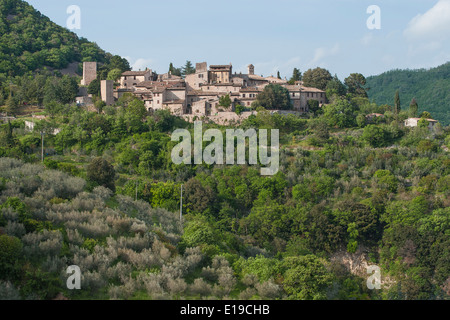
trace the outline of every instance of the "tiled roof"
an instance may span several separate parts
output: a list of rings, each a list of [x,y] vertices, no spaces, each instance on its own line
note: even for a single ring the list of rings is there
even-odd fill
[[[301,90],[305,92],[310,92],[325,93],[325,91],[315,88],[309,87],[303,87],[302,85]]]
[[[144,71],[127,71],[123,73],[122,72],[122,76],[142,76],[146,75],[146,74],[151,72],[151,70],[148,70]]]

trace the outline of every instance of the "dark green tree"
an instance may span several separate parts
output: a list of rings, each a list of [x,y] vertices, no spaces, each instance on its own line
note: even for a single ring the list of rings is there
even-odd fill
[[[311,112],[315,115],[317,115],[318,111],[320,110],[320,106],[319,101],[318,101],[314,99],[311,99],[307,101],[307,105],[308,105],[309,112]]]
[[[347,92],[346,88],[336,75],[327,83],[326,91],[326,95],[328,99],[331,99],[335,94],[338,98],[339,97],[345,96]]]
[[[87,168],[87,179],[92,182],[101,186],[103,186],[112,190],[115,191],[115,171],[113,166],[105,159],[101,157],[98,157],[93,159]]]
[[[227,95],[223,96],[222,95],[219,99],[219,105],[224,107],[226,108],[230,107],[230,106],[232,102],[230,97],[227,93]]]
[[[295,68],[294,67],[292,76],[288,82],[288,84],[293,85],[294,85],[296,81],[300,81],[302,78],[302,74],[298,68]]]
[[[325,69],[319,67],[317,68],[308,70],[304,73],[302,78],[304,86],[317,88],[321,90],[326,90],[327,85],[330,80],[332,80],[332,77],[329,71]]]
[[[348,89],[348,93],[358,97],[367,97],[367,90],[365,87],[366,83],[366,79],[362,74],[358,73],[353,73],[348,77],[346,78],[344,82]]]
[[[397,117],[401,110],[401,107],[400,94],[398,89],[395,94],[394,101],[394,113]]]
[[[185,65],[182,68],[181,73],[184,78],[187,75],[195,73],[195,69],[192,64],[191,61],[186,61]]]
[[[95,79],[89,84],[88,89],[88,93],[94,95],[100,96],[100,82],[97,77],[97,79]]]
[[[417,117],[418,113],[418,106],[417,102],[415,98],[414,97],[411,101],[409,108],[409,116],[415,118],[413,117]]]
[[[258,104],[266,109],[275,109],[288,110],[292,108],[289,92],[287,89],[277,84],[268,84],[264,89],[257,97]]]

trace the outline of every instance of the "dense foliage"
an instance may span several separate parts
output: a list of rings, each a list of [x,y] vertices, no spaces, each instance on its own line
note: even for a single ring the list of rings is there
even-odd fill
[[[106,107],[103,113],[94,114],[73,106],[64,107],[52,117],[41,122],[40,127],[60,127],[60,133],[46,137],[44,166],[37,164],[40,154],[39,131],[26,132],[20,119],[1,126],[0,153],[9,158],[0,158],[0,220],[1,246],[6,248],[0,257],[1,275],[0,294],[21,298],[52,298],[59,293],[74,299],[89,297],[131,299],[179,298],[306,299],[443,299],[449,294],[449,231],[450,159],[445,148],[450,146],[449,128],[404,128],[388,110],[384,118],[371,120],[364,115],[385,110],[363,98],[338,98],[311,119],[271,114],[263,109],[243,122],[241,128],[279,128],[282,147],[279,172],[275,176],[261,177],[258,166],[174,165],[169,157],[174,144],[169,135],[175,128],[187,128],[193,134],[193,126],[163,110],[149,115],[139,101],[125,95],[115,106]],[[383,280],[383,290],[369,290],[366,285],[366,270],[357,273],[348,266],[348,259],[381,266]],[[83,271],[82,291],[69,291],[65,286],[65,268],[73,263]],[[183,221],[179,222],[181,184],[183,187]],[[215,128],[224,131],[226,127],[204,123],[204,129]]]
[[[44,16],[23,0],[0,0],[0,72],[10,76],[19,75],[42,68],[45,66],[55,69],[64,69],[72,62],[94,61],[105,63],[110,57],[94,43],[90,42],[83,38],[80,39],[76,34],[54,23],[48,18]]]
[[[26,39],[30,23],[35,23],[35,37],[44,39],[55,47],[46,49],[25,41],[0,51],[8,56],[2,63],[0,96],[9,111],[24,103],[43,104],[46,118],[36,122],[33,130],[25,129],[26,116],[0,125],[0,299],[49,299],[65,297],[72,299],[372,299],[448,299],[450,294],[450,157],[450,129],[439,124],[429,130],[426,113],[416,128],[403,127],[403,120],[422,107],[420,96],[413,102],[399,90],[399,100],[412,107],[380,105],[369,101],[364,85],[370,85],[361,74],[352,74],[342,82],[324,69],[307,70],[303,76],[294,69],[292,80],[325,89],[330,103],[323,106],[310,101],[311,112],[306,116],[273,114],[264,108],[290,109],[289,94],[280,86],[270,84],[258,99],[257,113],[237,124],[222,126],[205,122],[202,129],[219,129],[224,135],[227,128],[280,129],[280,170],[274,176],[260,176],[260,165],[174,165],[170,152],[177,142],[171,141],[171,132],[182,127],[194,134],[194,126],[164,110],[148,113],[143,102],[126,93],[112,106],[99,105],[96,113],[76,105],[73,100],[78,80],[51,70],[35,71],[41,67],[63,68],[68,62],[94,59],[104,62],[88,91],[97,94],[100,79],[116,80],[118,74],[130,68],[126,60],[97,51],[96,46],[73,38],[68,31],[59,29],[20,0],[0,0],[2,18],[0,28],[7,28],[0,41],[8,44],[9,36]],[[379,266],[382,274],[382,290],[370,290],[366,284],[368,264]],[[82,273],[81,290],[69,290],[66,286],[69,265],[78,265]],[[189,74],[194,68],[188,60],[179,74]],[[28,53],[37,57],[36,65],[26,66]],[[66,45],[75,48],[68,57],[64,54]],[[388,95],[393,104],[396,89]],[[57,58],[48,60],[49,49]],[[45,160],[41,164],[42,142]]]
[[[417,101],[419,112],[426,111],[430,112],[434,119],[439,120],[444,125],[450,125],[450,114],[448,111],[450,107],[450,62],[441,66],[427,70],[423,69],[417,70],[393,70],[377,76],[368,77],[366,85],[370,99],[375,101],[378,104],[385,104],[394,105],[394,96],[396,91],[399,90],[401,101],[401,107],[403,110],[408,109],[410,102],[413,98]]]

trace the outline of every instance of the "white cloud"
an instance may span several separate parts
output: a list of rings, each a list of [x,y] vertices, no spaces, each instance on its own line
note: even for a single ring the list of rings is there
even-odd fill
[[[255,69],[255,74],[259,75],[268,76],[277,76],[277,72],[280,71],[282,77],[290,77],[292,73],[293,68],[302,68],[301,62],[301,58],[298,56],[282,61],[278,60],[274,60],[262,62],[258,62],[254,63]],[[247,66],[246,66],[236,70],[240,70],[244,73],[248,72],[247,71]]]
[[[404,32],[404,35],[410,40],[420,40],[441,39],[449,36],[450,24],[450,0],[439,0],[434,7],[423,14],[420,14],[415,17],[409,22],[408,26]]]
[[[147,68],[152,69],[152,64],[154,64],[154,60],[152,59],[139,58],[137,59],[131,58],[133,57],[126,56],[125,58],[128,60],[132,69],[132,70],[136,71],[140,70],[144,70]]]
[[[366,33],[361,40],[361,42],[364,46],[368,46],[373,42],[374,38],[372,31],[371,33]]]
[[[331,48],[321,47],[316,49],[314,55],[313,59],[307,64],[310,66],[316,66],[320,64],[326,57],[333,56],[339,53],[340,49],[339,43],[335,45],[335,46]]]

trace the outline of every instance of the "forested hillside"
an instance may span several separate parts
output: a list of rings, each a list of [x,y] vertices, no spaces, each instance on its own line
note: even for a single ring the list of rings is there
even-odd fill
[[[10,76],[21,75],[30,71],[35,71],[46,66],[55,69],[62,69],[67,67],[70,62],[94,61],[105,63],[111,56],[101,49],[96,44],[78,36],[74,33],[54,23],[47,17],[43,15],[23,0],[0,0],[0,73]]]
[[[410,102],[414,97],[417,101],[420,112],[424,111],[428,111],[434,119],[438,120],[444,125],[450,125],[450,62],[441,66],[427,70],[423,69],[417,70],[392,70],[377,76],[372,76],[367,78],[366,87],[371,89],[368,92],[369,98],[374,100],[378,104],[385,104],[394,105],[394,100],[395,92],[399,90],[401,101],[401,106],[403,110],[409,108]]]
[[[176,143],[170,137],[176,129],[185,128],[194,136],[194,126],[166,110],[148,111],[143,102],[128,92],[108,107],[98,99],[99,80],[119,75],[130,67],[125,59],[105,53],[96,46],[55,25],[24,2],[16,0],[1,0],[0,107],[15,114],[18,108],[31,103],[42,107],[42,121],[27,114],[0,123],[0,299],[324,299],[450,299],[450,128],[438,124],[429,129],[426,112],[416,128],[404,127],[403,120],[409,116],[407,89],[414,93],[421,111],[425,109],[437,118],[448,115],[444,108],[441,114],[426,105],[418,94],[426,82],[418,76],[424,74],[446,87],[445,65],[439,71],[410,71],[410,82],[402,81],[403,72],[395,71],[380,84],[372,77],[371,94],[386,90],[386,100],[378,104],[370,101],[364,89],[367,80],[360,74],[351,74],[343,83],[324,69],[307,70],[303,78],[305,84],[325,89],[330,103],[319,107],[318,100],[310,105],[310,113],[301,116],[272,113],[277,103],[261,103],[253,115],[239,123],[220,126],[203,119],[203,130],[218,129],[224,136],[227,129],[278,129],[280,134],[280,169],[274,176],[261,176],[259,165],[175,165],[170,154]],[[88,88],[95,102],[96,112],[74,103],[80,79],[58,72],[69,63],[87,60],[102,61],[97,78]],[[367,265],[379,266],[382,280],[381,289],[370,289],[367,284]],[[67,288],[67,266],[77,265],[81,272],[81,290]],[[442,106],[449,102],[434,91],[438,86],[430,80],[429,94]],[[393,104],[396,89],[400,91],[403,111],[382,104]],[[25,121],[35,121],[34,129],[25,128]],[[272,94],[283,94],[280,86]]]
[[[188,128],[193,135],[193,126],[165,111],[146,113],[143,102],[125,95],[113,106],[105,107],[104,113],[94,114],[73,106],[64,106],[50,118],[38,123],[33,132],[26,132],[20,119],[0,127],[0,268],[0,298],[51,299],[61,295],[73,299],[374,299],[447,299],[450,292],[449,216],[450,201],[450,162],[447,149],[450,145],[450,131],[437,125],[431,132],[425,125],[415,128],[403,128],[393,115],[377,120],[377,124],[359,121],[365,115],[383,109],[363,99],[339,98],[313,119],[277,115],[263,110],[242,123],[241,128],[280,128],[281,155],[279,172],[273,176],[261,176],[259,166],[175,165],[170,156],[173,145],[169,135],[177,128]],[[367,273],[364,265],[380,266],[383,284],[381,290],[369,290],[366,284]],[[82,271],[81,290],[68,290],[66,268],[76,264]],[[46,132],[44,164],[40,163],[40,131]],[[179,221],[180,185],[184,185],[183,220]],[[348,266],[363,263],[361,273],[352,273]],[[203,129],[216,128],[225,133],[226,127],[204,123]],[[51,134],[56,126],[63,130],[58,135]]]
[[[0,0],[0,111],[5,111],[12,115],[20,113],[21,109],[29,105],[50,108],[54,108],[56,104],[65,104],[73,102],[78,92],[83,61],[98,61],[98,80],[103,80],[107,78],[109,73],[118,74],[131,69],[126,59],[105,52],[94,43],[82,38],[78,38],[76,34],[52,22],[24,1],[18,0]],[[94,81],[89,92],[98,93],[99,89],[99,81]]]

